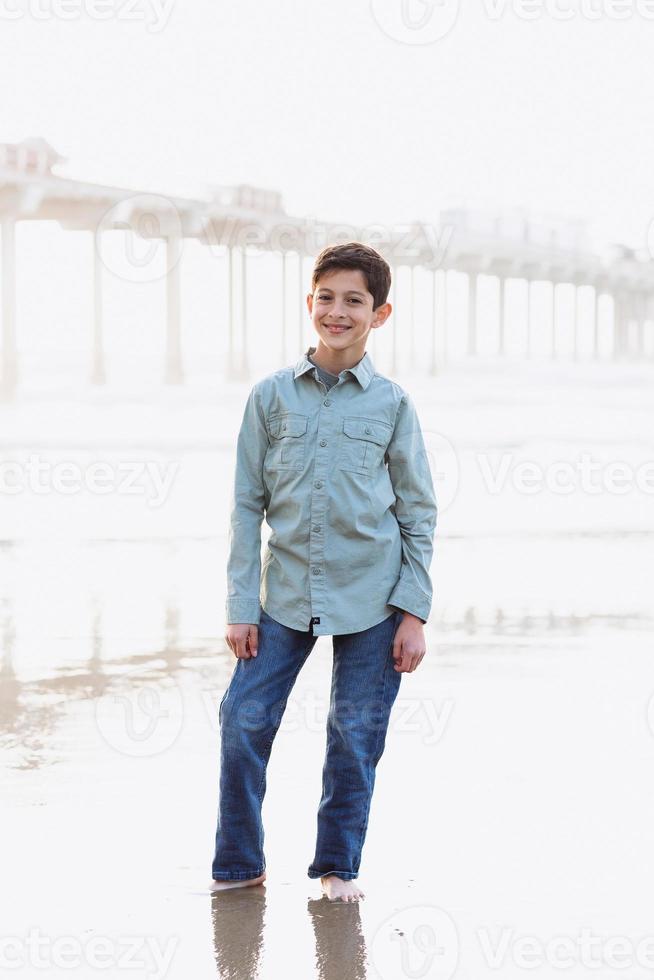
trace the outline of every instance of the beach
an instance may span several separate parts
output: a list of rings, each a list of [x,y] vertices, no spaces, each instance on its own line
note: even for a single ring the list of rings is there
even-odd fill
[[[224,640],[225,567],[234,442],[249,385],[240,382],[144,392],[138,397],[106,389],[26,395],[0,407],[0,459],[6,478],[0,517],[0,759],[2,763],[3,954],[17,977],[112,976],[222,978],[431,978],[544,975],[646,977],[654,966],[654,936],[648,912],[654,833],[654,705],[652,557],[654,518],[653,365],[502,363],[453,365],[436,377],[401,377],[419,411],[440,505],[433,564],[434,606],[425,631],[428,653],[415,673],[404,675],[378,771],[359,880],[367,897],[358,904],[329,903],[306,874],[315,840],[331,668],[331,637],[321,637],[300,674],[272,750],[264,808],[266,884],[212,895],[209,886],[217,801],[219,745],[217,709],[236,661]]]

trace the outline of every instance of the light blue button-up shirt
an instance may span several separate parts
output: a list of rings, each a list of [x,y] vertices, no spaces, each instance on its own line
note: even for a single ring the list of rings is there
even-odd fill
[[[288,627],[322,636],[363,631],[385,619],[398,609],[428,621],[433,593],[430,575],[437,507],[429,463],[415,406],[401,385],[377,373],[368,353],[355,365],[338,373],[339,381],[328,390],[308,357],[316,348],[310,347],[294,366],[276,371],[254,384],[247,399],[237,442],[235,474],[231,504],[227,574],[226,622],[259,624],[260,604],[269,616]],[[261,527],[264,516],[271,533],[261,562]]]

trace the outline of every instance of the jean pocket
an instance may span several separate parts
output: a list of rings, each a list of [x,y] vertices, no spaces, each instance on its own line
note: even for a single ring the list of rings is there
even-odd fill
[[[222,715],[223,705],[226,699],[228,693],[229,685],[223,695],[218,707],[218,719],[220,724],[222,721]]]

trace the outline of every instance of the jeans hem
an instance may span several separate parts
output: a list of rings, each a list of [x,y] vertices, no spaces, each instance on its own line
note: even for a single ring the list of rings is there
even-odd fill
[[[313,879],[330,875],[334,875],[344,880],[352,880],[358,877],[357,873],[336,870],[318,871],[311,867],[307,873],[309,878]]]
[[[253,872],[226,872],[223,874],[219,873],[212,873],[212,878],[217,881],[234,880],[247,880],[258,877],[264,872],[265,868],[261,868],[260,870]]]

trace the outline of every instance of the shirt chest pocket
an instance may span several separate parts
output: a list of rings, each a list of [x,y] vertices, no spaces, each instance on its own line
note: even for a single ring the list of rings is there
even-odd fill
[[[273,468],[283,468],[300,469],[304,466],[307,436],[308,416],[297,413],[286,412],[273,415],[268,417],[267,424],[271,445],[265,461]]]
[[[388,423],[378,420],[360,417],[344,417],[339,451],[337,463],[338,468],[352,471],[365,475],[371,475],[376,471],[383,461],[385,452],[392,434],[392,426]]]

